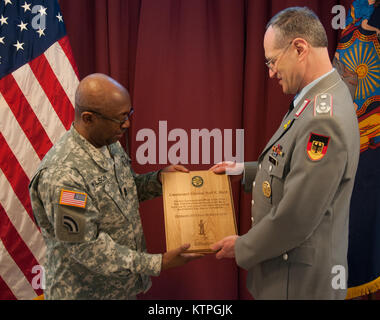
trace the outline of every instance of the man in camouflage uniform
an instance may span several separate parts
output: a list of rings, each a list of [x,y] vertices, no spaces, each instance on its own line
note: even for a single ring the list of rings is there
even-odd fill
[[[190,246],[186,245],[163,254],[148,254],[138,209],[140,201],[148,200],[161,195],[160,171],[138,175],[133,172],[130,166],[130,160],[118,141],[130,125],[130,116],[133,111],[127,90],[112,79],[102,74],[93,74],[83,79],[78,86],[75,99],[75,120],[71,128],[49,152],[44,158],[30,184],[30,194],[35,218],[41,229],[47,248],[45,268],[46,274],[45,299],[135,299],[137,294],[148,290],[151,285],[150,276],[158,276],[162,270],[183,264],[199,255],[182,253]],[[183,166],[169,166],[161,171],[188,171]]]

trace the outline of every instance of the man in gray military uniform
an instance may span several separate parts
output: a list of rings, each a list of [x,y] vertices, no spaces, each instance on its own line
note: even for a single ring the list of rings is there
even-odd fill
[[[146,252],[146,246],[139,214],[139,202],[162,195],[160,171],[138,175],[132,171],[129,158],[118,141],[130,125],[130,118],[133,112],[128,91],[117,82],[105,75],[93,74],[83,79],[77,88],[75,100],[75,120],[71,128],[45,156],[30,184],[30,195],[35,218],[41,229],[47,248],[45,268],[46,274],[45,299],[135,299],[137,294],[148,290],[151,285],[150,276],[158,276],[162,270],[181,265],[201,255],[183,253],[190,247],[186,243],[179,248],[162,254],[150,254]],[[182,166],[169,166],[161,171],[188,171]]]
[[[318,18],[310,9],[297,7],[284,10],[271,19],[267,27],[264,39],[264,48],[270,77],[278,80],[285,94],[296,94],[294,104],[256,162],[244,164],[244,190],[252,192],[252,228],[244,235],[227,237],[212,246],[217,258],[235,257],[238,265],[247,270],[247,287],[255,299],[344,299],[346,295],[349,206],[360,150],[358,122],[349,90],[331,64],[328,53],[326,33]],[[236,170],[236,164],[222,163],[211,168],[216,174]]]

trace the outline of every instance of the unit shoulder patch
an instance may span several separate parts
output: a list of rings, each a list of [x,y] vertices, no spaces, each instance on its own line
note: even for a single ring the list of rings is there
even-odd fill
[[[330,139],[330,137],[325,136],[313,133],[311,133],[307,144],[307,154],[310,160],[315,161],[321,160],[322,158],[326,155]]]
[[[66,242],[83,242],[85,237],[85,228],[86,220],[84,214],[78,212],[78,209],[68,206],[54,205],[56,206],[55,229],[56,236],[58,240]]]
[[[328,115],[332,116],[333,114],[333,98],[331,94],[327,93],[323,93],[316,96],[315,95],[314,108],[314,116],[324,115]]]

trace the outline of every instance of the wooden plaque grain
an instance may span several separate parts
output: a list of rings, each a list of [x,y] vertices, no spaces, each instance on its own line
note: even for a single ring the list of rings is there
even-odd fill
[[[162,173],[163,197],[165,221],[166,247],[168,251],[177,248],[183,244],[190,242],[191,246],[188,252],[211,253],[211,245],[227,236],[237,234],[236,229],[236,222],[232,195],[230,181],[227,175],[218,175],[210,171],[193,171],[189,173],[178,172]]]

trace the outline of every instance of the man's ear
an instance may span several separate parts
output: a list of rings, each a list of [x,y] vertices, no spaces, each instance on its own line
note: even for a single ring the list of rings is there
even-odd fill
[[[299,58],[302,59],[306,56],[309,51],[309,44],[304,39],[300,38],[296,38],[294,41],[294,45],[297,51]]]
[[[94,114],[90,112],[85,111],[81,113],[81,117],[82,121],[86,124],[89,124],[93,123],[94,119],[93,120]]]

